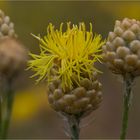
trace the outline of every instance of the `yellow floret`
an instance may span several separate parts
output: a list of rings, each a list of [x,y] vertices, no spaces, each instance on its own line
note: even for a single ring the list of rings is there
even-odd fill
[[[105,41],[101,41],[101,36],[99,35],[95,35],[93,36],[92,28],[92,24],[90,22],[90,31],[86,31],[86,28],[84,23],[79,23],[79,26],[75,25],[71,26],[70,21],[69,23],[68,21],[67,26],[65,33],[63,30],[63,23],[61,23],[60,28],[59,30],[55,29],[53,25],[50,23],[47,29],[47,35],[42,38],[39,36],[34,36],[39,40],[40,44],[40,51],[41,51],[39,55],[31,54],[32,58],[34,59],[29,61],[29,68],[33,69],[36,73],[32,76],[36,76],[39,75],[39,79],[37,81],[48,78],[47,79],[48,83],[49,82],[53,80],[53,79],[51,75],[51,70],[54,65],[57,65],[58,69],[56,73],[58,79],[59,77],[62,81],[62,86],[65,90],[65,87],[70,87],[70,89],[73,85],[73,79],[77,84],[82,78],[83,80],[82,73],[88,73],[89,78],[93,71],[99,71],[94,67],[94,63],[102,58],[100,54],[101,50],[101,46],[105,43]],[[74,80],[74,75],[79,77],[75,79]]]

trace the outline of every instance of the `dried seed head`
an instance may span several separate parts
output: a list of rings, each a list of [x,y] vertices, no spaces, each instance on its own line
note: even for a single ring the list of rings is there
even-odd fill
[[[115,24],[114,31],[109,33],[107,42],[108,42],[103,48],[103,59],[105,59],[104,61],[109,68],[113,73],[120,74],[130,73],[134,76],[136,76],[140,75],[140,69],[139,65],[140,57],[140,22],[134,19],[130,19],[126,18],[121,21],[119,21],[117,20]],[[108,44],[110,44],[110,48],[108,50]]]

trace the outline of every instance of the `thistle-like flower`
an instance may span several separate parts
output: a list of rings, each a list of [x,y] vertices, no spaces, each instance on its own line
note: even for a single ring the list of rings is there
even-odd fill
[[[79,27],[79,29],[77,25],[73,25],[73,28],[70,27],[70,23],[67,23],[67,28],[66,32],[63,33],[63,22],[60,26],[60,30],[55,30],[53,25],[49,24],[47,31],[47,36],[44,36],[44,38],[36,37],[40,42],[40,48],[41,52],[40,55],[31,54],[31,56],[36,60],[33,60],[29,61],[30,67],[37,73],[33,76],[39,75],[39,77],[38,82],[42,79],[47,78],[48,81],[52,81],[54,77],[51,77],[52,73],[51,72],[53,67],[57,66],[58,67],[57,71],[55,71],[57,79],[61,79],[63,88],[69,87],[72,88],[73,86],[73,82],[74,80],[76,83],[80,83],[78,82],[83,79],[82,74],[82,73],[86,73],[91,77],[92,72],[96,70],[96,69],[93,64],[98,60],[99,61],[101,57],[100,53],[101,51],[101,46],[102,46],[104,42],[100,42],[101,40],[101,35],[95,35],[94,39],[93,37],[92,28],[92,24],[90,24],[90,32],[87,32],[84,23],[80,23]]]
[[[41,53],[39,54],[40,55],[30,54],[34,59],[29,61],[29,68],[31,68],[36,72],[34,76],[39,75],[39,79],[36,81],[40,81],[42,79],[46,78],[50,85],[54,81],[60,81],[61,79],[60,85],[62,88],[63,92],[68,92],[65,90],[71,90],[77,86],[81,87],[81,81],[85,80],[86,77],[88,82],[88,78],[91,82],[93,77],[93,72],[98,72],[98,71],[94,66],[95,61],[100,61],[101,57],[100,53],[101,51],[101,47],[104,43],[105,42],[101,42],[101,35],[95,35],[94,39],[93,37],[92,28],[92,24],[90,24],[90,32],[86,31],[85,24],[80,22],[79,27],[75,25],[71,28],[69,23],[67,23],[67,28],[66,32],[63,33],[63,24],[60,25],[60,30],[55,30],[54,26],[50,23],[47,30],[47,35],[43,39],[39,37],[35,37],[40,41],[40,47]]]
[[[98,61],[100,62],[101,56],[101,51],[102,51],[101,47],[105,42],[101,40],[101,35],[93,35],[92,30],[92,25],[90,22],[90,31],[86,31],[85,23],[79,23],[79,26],[75,25],[71,26],[70,21],[67,25],[66,31],[63,31],[63,22],[60,26],[60,29],[58,30],[50,23],[47,29],[47,35],[42,38],[39,36],[34,36],[39,40],[40,44],[40,55],[30,54],[34,60],[29,60],[29,67],[36,72],[34,76],[39,76],[39,79],[36,81],[39,81],[43,79],[47,79],[48,85],[48,98],[51,105],[55,110],[68,115],[79,115],[79,114],[83,115],[97,108],[102,99],[101,85],[97,79],[97,72],[100,71],[95,68],[94,63]]]

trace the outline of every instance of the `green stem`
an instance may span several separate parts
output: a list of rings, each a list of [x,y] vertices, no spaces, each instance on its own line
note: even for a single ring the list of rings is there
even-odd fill
[[[2,98],[1,100],[2,97],[0,95],[0,135],[1,137],[2,125]]]
[[[79,138],[80,129],[79,126],[80,120],[80,116],[78,115],[70,115],[67,117],[70,131],[70,135],[72,140],[78,140]]]
[[[127,73],[124,77],[124,85],[125,89],[124,94],[123,109],[123,113],[122,128],[120,138],[122,140],[123,140],[127,137],[126,136],[128,125],[128,120],[130,107],[131,103],[132,91],[132,86],[134,78],[132,75],[128,74]]]
[[[2,124],[2,128],[1,137],[2,139],[6,139],[7,137],[8,130],[11,116],[12,109],[14,97],[14,94],[12,88],[12,80],[8,80],[6,84],[5,94],[6,96],[6,105],[5,116],[3,117]]]

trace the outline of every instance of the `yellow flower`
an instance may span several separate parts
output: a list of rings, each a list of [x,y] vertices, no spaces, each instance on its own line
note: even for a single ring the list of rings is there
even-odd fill
[[[51,71],[53,66],[57,65],[56,78],[60,78],[62,81],[62,86],[63,88],[68,87],[72,88],[73,86],[73,81],[74,81],[78,84],[80,80],[82,80],[83,79],[82,74],[84,73],[88,73],[89,77],[90,77],[93,71],[98,71],[94,66],[95,61],[100,61],[101,57],[100,52],[102,51],[101,47],[105,42],[106,41],[101,41],[101,36],[99,35],[93,35],[92,29],[92,25],[90,22],[90,31],[86,31],[86,28],[84,23],[79,23],[79,26],[75,25],[71,26],[70,21],[69,23],[68,21],[67,26],[65,33],[63,30],[63,23],[61,23],[60,28],[59,30],[55,29],[53,25],[50,23],[47,29],[47,35],[42,38],[40,36],[36,36],[32,35],[35,37],[39,40],[40,44],[40,51],[41,51],[39,55],[31,54],[32,58],[34,59],[29,61],[29,68],[36,72],[33,76],[39,76],[39,78],[37,81],[48,78],[47,79],[48,83],[54,79],[51,75]],[[79,78],[74,78],[76,76]]]

